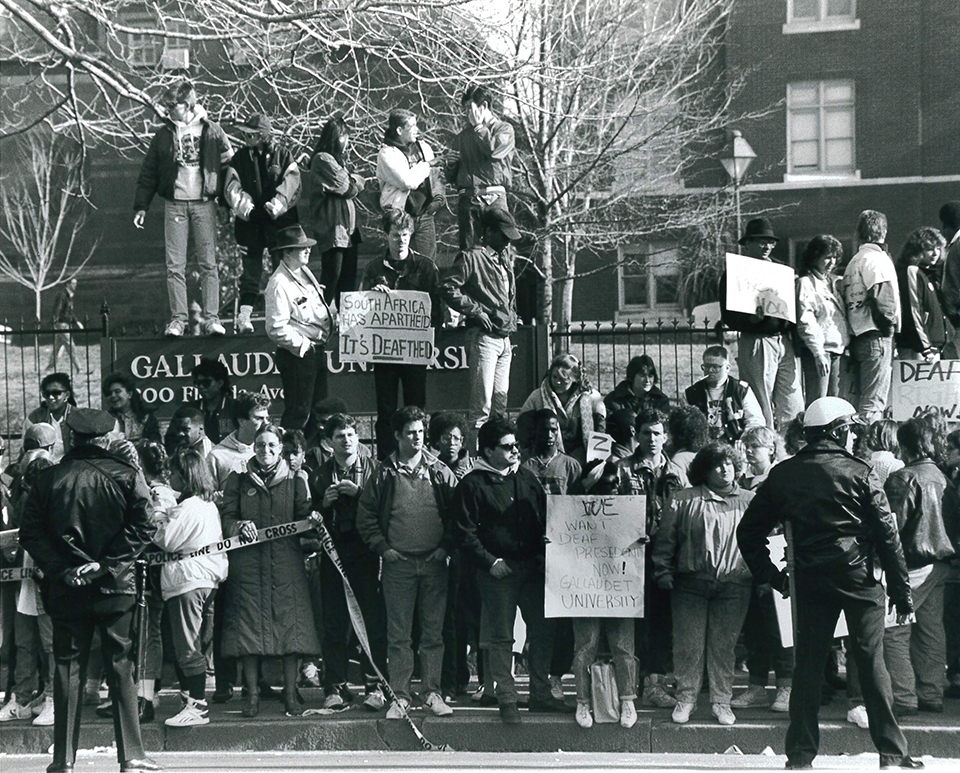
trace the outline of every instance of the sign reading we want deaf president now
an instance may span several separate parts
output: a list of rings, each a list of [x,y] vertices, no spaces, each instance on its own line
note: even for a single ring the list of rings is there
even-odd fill
[[[340,293],[340,358],[342,362],[388,363],[418,365],[430,365],[433,356],[434,329],[431,323],[432,306],[429,294],[424,292],[395,290],[390,292],[365,291]]]
[[[645,520],[646,498],[642,496],[549,495],[547,499],[545,605],[545,617],[643,617]]]

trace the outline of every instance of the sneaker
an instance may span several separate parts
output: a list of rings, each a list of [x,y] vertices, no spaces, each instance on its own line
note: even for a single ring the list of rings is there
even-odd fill
[[[42,691],[32,698],[27,704],[30,709],[31,716],[38,716],[41,712],[43,708],[46,696]]]
[[[664,675],[652,674],[644,678],[644,686],[642,698],[643,704],[660,708],[671,708],[677,705],[677,700],[666,692],[664,688],[665,683],[665,679]]]
[[[849,709],[846,716],[846,721],[856,725],[862,729],[869,729],[869,721],[865,706],[861,704]]]
[[[214,319],[205,320],[201,326],[201,332],[203,335],[214,336],[221,336],[225,335],[226,331],[220,321],[214,318]]]
[[[327,688],[327,692],[323,707],[328,709],[335,708],[341,708],[352,702],[353,696],[349,688],[345,683]]]
[[[696,703],[678,702],[674,708],[672,715],[672,721],[677,724],[683,724],[687,723],[696,705]]]
[[[494,694],[493,690],[487,690],[483,684],[471,695],[470,701],[478,704],[482,707],[489,706],[495,706],[498,702]]]
[[[383,709],[386,704],[386,700],[384,695],[380,688],[376,687],[367,691],[362,704],[366,709],[373,711],[378,711]]]
[[[299,686],[307,688],[319,688],[320,684],[319,671],[315,663],[310,662],[303,664],[299,679]]]
[[[448,716],[453,714],[454,710],[448,705],[444,701],[441,695],[435,692],[431,692],[427,697],[425,701],[425,706],[430,709],[435,716]]]
[[[514,725],[522,723],[522,718],[516,703],[510,703],[504,703],[499,705],[499,712],[501,719],[504,724]]]
[[[43,702],[41,710],[37,716],[33,720],[32,724],[36,726],[50,726],[54,725],[55,719],[55,715],[54,702],[52,696],[47,696]]]
[[[249,334],[254,332],[254,327],[251,320],[252,310],[252,306],[246,305],[241,305],[235,321],[235,330],[236,334]]]
[[[749,685],[741,695],[730,702],[730,706],[734,708],[747,708],[762,707],[766,708],[770,705],[767,695],[766,688],[760,685]]]
[[[636,709],[633,699],[622,700],[620,706],[620,725],[628,729],[633,727],[636,723],[638,718]]]
[[[562,684],[562,678],[559,676],[549,676],[548,679],[550,686],[550,693],[556,700],[563,701],[564,699],[564,694]]]
[[[789,707],[791,691],[791,687],[783,687],[778,688],[774,702],[770,705],[770,709],[775,712],[781,713],[785,713],[789,712]]]
[[[409,707],[409,701],[400,697],[396,702],[392,703],[386,714],[386,719],[391,720],[396,720],[403,719],[406,711]]]
[[[234,697],[234,689],[232,685],[228,685],[221,688],[216,689],[212,696],[212,700],[214,703],[221,704],[228,702]]]
[[[178,320],[172,320],[166,327],[164,334],[166,337],[175,338],[179,338],[184,335],[185,327],[184,323]]]
[[[18,699],[15,693],[11,692],[10,698],[4,706],[0,710],[0,722],[3,722],[20,719],[30,719],[32,716],[30,703],[21,704]]]
[[[720,724],[729,726],[735,724],[736,718],[729,704],[712,704],[711,708],[712,712]]]
[[[576,709],[575,719],[578,725],[583,728],[588,729],[592,727],[594,723],[589,704],[584,702],[578,702]]]
[[[182,694],[184,705],[180,712],[174,716],[165,720],[165,725],[172,727],[187,727],[204,725],[209,724],[208,707],[206,700],[200,700],[194,699],[185,694]]]
[[[86,683],[83,695],[82,705],[87,706],[97,706],[101,703],[100,696],[100,683],[92,680]]]

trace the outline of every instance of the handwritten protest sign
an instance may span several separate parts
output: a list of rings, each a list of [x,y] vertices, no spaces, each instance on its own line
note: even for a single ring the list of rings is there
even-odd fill
[[[589,463],[595,460],[605,460],[609,459],[612,453],[613,439],[610,435],[600,432],[595,431],[590,433],[587,443],[586,462]]]
[[[726,304],[728,310],[752,314],[756,313],[758,307],[763,308],[764,314],[796,322],[795,271],[790,267],[774,262],[755,259],[731,253],[726,253]]]
[[[340,359],[344,362],[360,362],[429,365],[433,358],[434,330],[431,324],[431,300],[428,293],[413,291],[392,291],[388,293],[371,291],[344,293],[340,294]]]
[[[549,495],[547,499],[547,528],[545,602],[545,617],[643,617],[644,549],[646,497],[635,496]]]
[[[892,385],[892,406],[894,420],[904,421],[915,416],[928,409],[936,410],[949,421],[960,422],[960,360],[944,360],[934,363],[899,360],[894,362]]]

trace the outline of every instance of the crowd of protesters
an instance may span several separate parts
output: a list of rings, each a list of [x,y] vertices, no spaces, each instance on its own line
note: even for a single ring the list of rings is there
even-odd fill
[[[212,300],[218,283],[204,253],[218,176],[229,158],[226,193],[245,252],[238,332],[250,332],[265,249],[276,266],[265,288],[266,332],[275,343],[286,405],[278,426],[270,422],[268,398],[231,388],[229,372],[217,359],[202,359],[191,372],[198,399],[178,407],[164,433],[130,376],[112,373],[103,382],[102,412],[76,407],[69,375],[54,372],[41,381],[42,404],[26,420],[22,456],[8,467],[3,494],[5,529],[24,525],[35,536],[55,470],[89,453],[90,437],[129,482],[145,491],[145,529],[157,550],[185,554],[232,536],[248,544],[238,550],[169,562],[148,576],[148,662],[139,686],[139,720],[153,719],[163,644],[172,645],[183,705],[165,724],[182,728],[209,723],[207,678],[215,679],[212,701],[243,700],[243,717],[257,717],[262,699],[277,696],[288,716],[303,713],[302,686],[322,687],[322,708],[334,712],[355,703],[398,720],[418,701],[436,716],[448,716],[459,701],[497,706],[505,724],[522,721],[514,673],[514,623],[519,609],[527,627],[528,711],[570,712],[581,727],[592,727],[590,667],[601,650],[612,655],[623,727],[637,722],[637,705],[671,710],[676,724],[690,720],[706,674],[712,713],[724,726],[737,722],[733,709],[790,710],[794,655],[781,645],[773,599],[785,586],[755,579],[738,547],[737,526],[778,465],[810,440],[825,399],[851,404],[853,445],[842,453],[861,459],[878,486],[877,513],[894,514],[912,591],[914,622],[886,629],[884,655],[896,715],[942,711],[944,697],[960,698],[960,630],[950,610],[960,599],[960,436],[933,410],[899,424],[886,417],[894,356],[931,362],[953,356],[960,315],[960,201],[942,207],[943,233],[924,227],[910,234],[896,263],[886,249],[886,217],[868,209],[857,220],[857,251],[840,276],[841,244],[828,234],[811,239],[800,260],[796,321],[727,310],[721,281],[722,322],[737,336],[736,357],[720,343],[703,351],[702,377],[673,402],[659,387],[655,362],[647,355],[632,358],[621,381],[606,397],[593,387],[573,354],[557,356],[512,423],[505,415],[517,308],[511,244],[521,236],[507,206],[512,129],[493,114],[483,88],[464,94],[465,124],[449,179],[458,188],[462,251],[448,272],[436,269],[434,213],[444,193],[431,148],[419,140],[415,114],[391,113],[377,165],[388,250],[358,277],[356,197],[364,182],[343,163],[350,130],[339,116],[327,123],[305,175],[274,143],[268,118],[253,115],[243,126],[250,144],[233,155],[225,134],[204,116],[189,85],[169,94],[171,125],[157,133],[138,184],[136,225],[156,192],[165,199],[171,318],[168,336],[183,335],[186,235],[193,232],[204,273],[204,332],[223,335]],[[425,365],[377,365],[375,453],[363,442],[345,401],[327,396],[324,344],[332,333],[338,292],[359,287],[383,293],[412,288],[432,294],[435,316],[444,304],[467,320],[471,392],[465,414],[427,414]],[[638,619],[550,619],[544,613],[547,496],[562,494],[645,495],[644,617]],[[54,724],[53,664],[75,662],[78,653],[59,651],[44,604],[65,576],[78,586],[108,582],[107,567],[57,574],[27,550],[5,549],[4,564],[34,567],[33,577],[2,585],[1,719]],[[748,222],[741,243],[744,255],[767,261],[778,238],[763,218]],[[314,530],[258,543],[259,530],[312,518],[328,532],[335,556]],[[863,727],[869,722],[854,660],[847,661],[848,720]],[[70,677],[83,682],[83,702],[100,702],[99,652]],[[341,567],[355,594],[370,650],[358,654],[353,614],[342,588]],[[130,699],[113,683],[100,714],[130,712]],[[610,458],[592,459],[589,439],[602,431],[613,439]],[[363,698],[350,689],[349,660],[360,658]],[[299,225],[293,214],[303,186],[311,215]],[[566,703],[561,678],[571,672],[576,680],[576,703]],[[734,676],[741,665],[749,672],[749,687],[735,697]],[[271,658],[282,666],[282,692],[269,684]],[[469,697],[468,651],[476,654],[477,687]],[[323,283],[307,267],[319,251]],[[828,672],[826,692],[841,681]]]

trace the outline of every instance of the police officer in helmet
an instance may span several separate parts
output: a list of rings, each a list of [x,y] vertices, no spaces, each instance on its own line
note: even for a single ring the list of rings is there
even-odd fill
[[[769,583],[786,597],[789,592],[788,577],[772,563],[766,539],[778,524],[784,525],[794,556],[795,669],[790,704],[790,721],[785,743],[788,769],[810,768],[819,748],[818,716],[824,671],[839,613],[844,611],[850,633],[851,648],[859,669],[871,737],[880,754],[880,768],[923,768],[923,763],[908,756],[907,743],[894,714],[891,681],[885,667],[882,648],[886,597],[879,577],[884,574],[891,606],[902,623],[912,612],[912,597],[897,525],[879,480],[867,464],[853,456],[853,423],[859,423],[854,406],[837,397],[823,397],[811,403],[804,417],[805,446],[797,455],[775,466],[758,490],[736,531],[740,550],[758,583]]]

